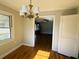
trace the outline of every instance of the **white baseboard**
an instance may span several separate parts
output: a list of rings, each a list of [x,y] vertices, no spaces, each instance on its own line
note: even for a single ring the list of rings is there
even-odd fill
[[[34,47],[35,46],[30,44],[24,43],[22,44],[30,47]]]
[[[19,45],[12,49],[6,53],[0,56],[0,59],[1,59],[12,52],[18,48],[22,45],[24,44],[19,44]]]

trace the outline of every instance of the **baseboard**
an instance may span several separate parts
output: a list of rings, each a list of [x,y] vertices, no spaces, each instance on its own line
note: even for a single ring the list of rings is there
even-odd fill
[[[22,45],[24,44],[19,44],[19,45],[12,49],[6,53],[0,56],[0,59],[1,59],[12,52],[18,48]]]
[[[34,47],[34,45],[28,44],[27,43],[23,43],[23,45],[31,47]]]

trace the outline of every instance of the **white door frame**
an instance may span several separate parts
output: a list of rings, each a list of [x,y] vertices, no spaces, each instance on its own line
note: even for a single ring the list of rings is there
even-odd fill
[[[50,46],[52,46],[51,50],[55,50],[53,49],[54,47],[53,46],[54,42],[53,41],[55,38],[55,15],[46,15],[42,16],[39,16],[43,18],[47,16],[48,16],[52,17],[53,23],[53,25],[52,29],[53,27],[52,34],[52,45]],[[34,40],[34,48],[35,46],[35,38]],[[35,21],[35,20],[34,19],[34,21]],[[35,33],[35,30],[34,31]]]

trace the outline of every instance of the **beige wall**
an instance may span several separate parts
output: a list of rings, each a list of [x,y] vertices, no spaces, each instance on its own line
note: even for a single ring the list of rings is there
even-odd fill
[[[79,53],[79,14],[78,13],[77,32],[76,32],[76,35],[77,35],[77,49],[78,49],[78,53]],[[79,12],[78,12],[79,13]]]
[[[35,31],[34,33],[35,29],[34,27],[35,21],[35,19],[30,19],[26,18],[24,21],[24,44],[28,46],[34,47],[35,41]]]
[[[0,4],[0,10],[1,10],[11,13],[13,17],[12,21],[14,22],[13,25],[14,33],[13,37],[14,36],[12,39],[7,41],[6,39],[4,42],[4,44],[0,44],[0,56],[6,53],[17,46],[17,45],[21,44],[22,40],[24,39],[23,36],[24,35],[23,32],[23,20],[25,20],[18,15],[20,14],[15,11],[5,6]],[[2,43],[1,41],[0,43]]]
[[[77,40],[78,46],[78,52],[79,50],[79,16],[78,19],[78,27],[77,31],[78,35],[77,37],[78,39],[77,38],[78,42]],[[79,15],[79,7],[78,9],[78,17]]]

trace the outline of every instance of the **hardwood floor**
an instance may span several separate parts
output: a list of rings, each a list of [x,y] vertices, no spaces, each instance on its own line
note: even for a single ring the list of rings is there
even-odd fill
[[[44,37],[42,34],[40,38],[39,36],[37,37],[38,38],[38,40],[37,39],[36,46],[33,48],[33,47],[30,47],[23,45],[11,53],[3,58],[3,59],[71,59],[69,57],[66,57],[67,56],[62,55],[55,52],[54,51],[51,51],[51,40],[50,40],[51,36],[45,35]],[[44,42],[44,38],[46,41]],[[48,41],[47,39],[49,39]],[[49,37],[49,38],[48,38]]]
[[[26,46],[23,45],[8,55],[3,58],[4,59],[70,59],[68,57],[64,56],[52,51],[47,51],[39,50],[39,49]]]
[[[42,34],[37,34],[36,37],[35,47],[41,49],[41,50],[45,50],[50,51],[52,48],[52,35]]]

